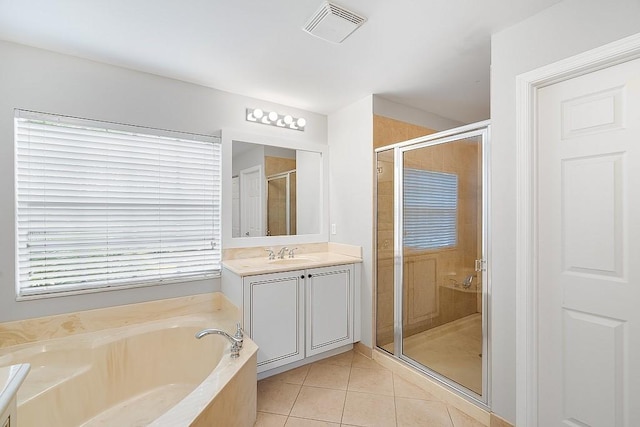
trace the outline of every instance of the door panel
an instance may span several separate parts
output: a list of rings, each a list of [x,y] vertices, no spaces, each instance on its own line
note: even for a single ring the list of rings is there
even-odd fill
[[[632,403],[640,400],[640,246],[640,60],[634,60],[543,88],[538,91],[538,157],[537,176],[538,198],[538,363],[538,420],[540,426],[603,427],[640,426],[640,407]]]

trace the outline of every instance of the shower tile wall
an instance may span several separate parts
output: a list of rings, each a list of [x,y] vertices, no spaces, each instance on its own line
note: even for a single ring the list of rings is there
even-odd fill
[[[481,160],[479,144],[474,141],[461,141],[408,152],[405,156],[405,167],[458,174],[458,243],[455,248],[425,251],[405,250],[404,278],[405,282],[403,330],[406,337],[481,311],[481,293],[463,291],[446,286],[454,281],[461,282],[468,275],[474,274],[474,262],[480,252],[481,234],[479,228],[482,195],[479,175]],[[378,154],[378,242],[377,345],[382,346],[393,342],[393,152]],[[378,146],[387,145],[379,141],[394,135],[393,131],[381,126],[374,116],[374,142],[378,138]],[[480,287],[480,277],[474,277],[473,288]],[[423,128],[423,135],[433,132]],[[409,135],[410,139],[421,135]],[[397,128],[400,121],[392,124]],[[377,128],[385,131],[376,132]]]
[[[269,200],[267,206],[268,229],[272,235],[286,235],[286,184],[284,179],[277,181],[270,182]],[[286,158],[270,156],[265,156],[265,175],[267,177],[296,169],[296,160],[291,158]],[[290,234],[295,234],[296,217],[295,180],[292,179],[290,191]]]

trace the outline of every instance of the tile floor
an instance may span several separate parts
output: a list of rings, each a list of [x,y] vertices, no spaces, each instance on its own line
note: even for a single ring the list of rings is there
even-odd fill
[[[315,363],[291,370],[258,382],[257,419],[255,426],[266,427],[376,426],[385,427],[483,427],[482,424],[415,385],[401,378],[370,359],[354,351],[350,351]]]

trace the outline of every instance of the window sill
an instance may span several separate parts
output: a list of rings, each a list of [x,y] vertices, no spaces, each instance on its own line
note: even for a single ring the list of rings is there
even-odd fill
[[[29,301],[41,299],[61,297],[114,291],[159,286],[182,283],[220,278],[221,276],[221,270],[207,275],[161,281],[145,282],[111,286],[105,286],[90,288],[62,289],[58,290],[49,288],[45,291],[38,292],[34,289],[24,295],[19,293],[16,297],[17,302]]]

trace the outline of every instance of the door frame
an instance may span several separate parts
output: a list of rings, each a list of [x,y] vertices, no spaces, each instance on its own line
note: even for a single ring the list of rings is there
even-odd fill
[[[537,131],[537,91],[545,87],[640,57],[640,33],[622,39],[520,75],[516,79],[516,155],[517,173],[516,278],[516,425],[524,427],[537,427],[538,365],[538,345],[537,326],[538,319],[537,278],[538,224],[537,183],[538,151]]]

